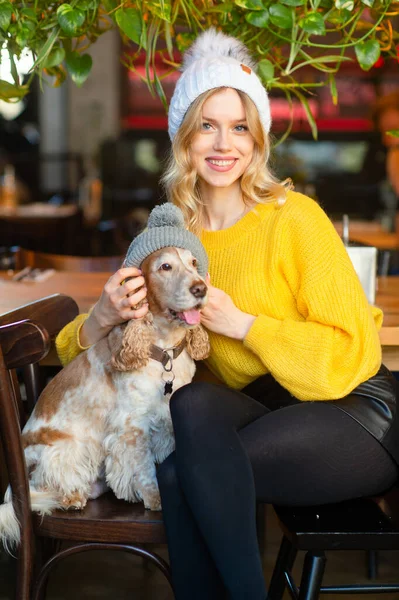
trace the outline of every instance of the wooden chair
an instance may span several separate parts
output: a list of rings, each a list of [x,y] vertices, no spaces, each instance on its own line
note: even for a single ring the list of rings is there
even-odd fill
[[[155,553],[138,545],[143,544],[164,544],[166,540],[161,514],[145,510],[141,504],[132,504],[118,500],[110,493],[89,502],[85,510],[72,512],[56,511],[50,516],[41,517],[31,513],[27,473],[21,441],[19,387],[13,374],[13,370],[29,368],[45,357],[50,347],[50,339],[71,317],[73,300],[56,295],[17,310],[2,317],[0,324],[0,439],[3,447],[15,511],[21,527],[21,541],[18,552],[16,600],[38,600],[43,597],[48,577],[52,570],[62,559],[79,552],[107,549],[129,552],[147,559],[162,571],[171,586],[170,572],[167,563]],[[63,549],[60,543],[68,539],[68,547]],[[68,319],[64,309],[69,306]],[[35,320],[26,320],[31,315]],[[48,324],[49,331],[42,324]]]
[[[38,268],[42,269],[51,268],[62,271],[77,272],[115,272],[121,267],[124,257],[123,255],[113,256],[87,257],[51,254],[24,249],[20,248],[16,255],[16,268],[21,269],[25,267]]]
[[[269,588],[268,600],[281,600],[286,586],[292,599],[305,600],[317,600],[320,594],[374,594],[399,592],[399,584],[363,584],[323,586],[322,582],[327,560],[325,555],[325,551],[348,550],[366,550],[373,559],[378,550],[399,550],[399,486],[397,485],[386,493],[376,497],[361,499],[329,505],[309,507],[274,507],[283,533],[283,538]],[[299,549],[306,552],[302,573],[300,587],[296,587],[291,571]],[[376,574],[369,569],[369,577]]]

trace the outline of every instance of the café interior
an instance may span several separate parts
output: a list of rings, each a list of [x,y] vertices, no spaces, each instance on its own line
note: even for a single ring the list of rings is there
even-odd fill
[[[71,81],[56,89],[35,84],[27,98],[16,105],[0,104],[0,330],[14,319],[38,318],[41,314],[25,307],[57,294],[64,298],[55,308],[58,318],[52,317],[50,335],[53,339],[57,328],[79,312],[87,312],[99,296],[107,279],[119,266],[131,241],[145,226],[150,210],[166,198],[159,182],[170,144],[165,113],[160,100],[151,96],[140,77],[140,63],[134,74],[120,64],[120,39],[112,30],[92,47],[96,57],[92,75],[80,90]],[[320,88],[308,101],[318,129],[317,141],[313,136],[302,104],[293,101],[292,113],[284,95],[270,92],[273,142],[272,161],[274,171],[280,179],[291,177],[296,189],[315,199],[329,215],[356,263],[370,301],[384,309],[384,323],[380,334],[384,362],[394,373],[399,372],[399,218],[398,195],[386,175],[386,148],[372,109],[379,98],[399,91],[398,65],[381,64],[364,73],[359,67],[343,65],[337,80],[339,102],[334,106],[328,88]],[[161,517],[136,506],[133,512],[107,500],[100,517],[95,512],[75,523],[64,520],[54,528],[39,521],[26,525],[29,536],[39,532],[49,547],[65,553],[65,558],[51,571],[46,592],[47,600],[124,598],[168,600],[173,598],[165,567],[168,557]],[[375,599],[380,585],[388,585],[385,598],[397,598],[399,534],[395,514],[399,515],[399,496],[375,502],[373,512],[356,505],[348,514],[334,507],[324,515],[330,534],[314,529],[323,540],[328,557],[323,585],[332,586],[328,595],[338,599],[337,584],[347,586],[346,592],[360,599],[360,592],[349,587],[358,583]],[[271,506],[259,506],[259,538],[266,581],[270,583],[282,537],[282,518]],[[0,548],[0,600],[27,597],[17,594],[22,569],[33,570],[34,555],[19,557]],[[29,368],[43,385],[61,368],[52,346],[46,356]],[[20,382],[28,367],[23,366],[14,377],[22,391],[22,413],[31,407],[38,390]],[[309,539],[298,534],[298,556],[291,571],[299,585]],[[0,465],[0,490],[4,493],[9,477],[3,450]],[[90,552],[74,553],[70,540],[95,543]],[[138,552],[114,552],[110,547],[114,542],[136,547]],[[295,598],[290,576],[283,594],[272,597]],[[176,77],[165,78],[165,91],[169,97]],[[154,552],[160,559],[146,558],[146,552]],[[291,131],[282,144],[278,142],[291,126]],[[11,360],[7,371],[16,370]],[[72,526],[75,538],[66,531]],[[0,399],[6,392],[0,387]]]

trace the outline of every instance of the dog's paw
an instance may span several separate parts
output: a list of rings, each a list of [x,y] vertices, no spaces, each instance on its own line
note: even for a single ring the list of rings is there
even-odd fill
[[[62,508],[69,510],[82,510],[86,506],[87,502],[87,496],[79,492],[74,492],[63,496],[62,501]]]
[[[142,497],[145,508],[149,510],[155,511],[159,511],[162,509],[160,496],[159,491],[157,486],[152,486],[142,491]]]

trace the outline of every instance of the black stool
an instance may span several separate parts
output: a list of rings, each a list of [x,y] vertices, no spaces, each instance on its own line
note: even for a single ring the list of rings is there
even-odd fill
[[[325,551],[340,550],[366,550],[373,559],[377,550],[399,550],[399,486],[396,486],[381,496],[327,505],[311,507],[274,507],[283,533],[283,538],[269,588],[268,600],[281,600],[287,586],[292,599],[305,600],[316,600],[321,593],[350,594],[358,593],[371,594],[394,592],[399,591],[399,584],[379,585],[351,585],[321,586],[326,563]],[[306,551],[300,587],[296,587],[291,572],[298,550]]]

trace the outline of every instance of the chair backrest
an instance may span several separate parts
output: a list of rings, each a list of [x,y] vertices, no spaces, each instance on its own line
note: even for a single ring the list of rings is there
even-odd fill
[[[46,356],[50,347],[50,341],[49,336],[44,327],[39,324],[26,320],[0,326],[0,439],[12,492],[14,510],[20,526],[21,536],[21,541],[19,553],[20,560],[25,563],[31,560],[34,539],[33,534],[33,526],[30,507],[29,487],[25,460],[22,445],[18,409],[20,400],[19,393],[19,388],[12,373],[13,370],[36,362]]]
[[[0,316],[0,326],[17,322],[23,320],[29,319],[42,325],[46,330],[52,341],[63,327],[77,316],[79,312],[77,303],[71,298],[63,294],[55,294],[22,306]],[[41,391],[39,374],[37,362],[32,361],[23,367],[23,377],[26,389],[28,413],[31,411]],[[24,422],[25,410],[22,410],[22,404],[20,403],[20,411],[19,416],[21,426]]]
[[[121,267],[124,257],[123,255],[113,256],[87,257],[52,254],[23,249],[21,247],[16,256],[16,268],[21,269],[25,267],[38,268],[51,268],[62,271],[77,272],[115,272]]]
[[[73,299],[61,294],[57,294],[42,299],[0,316],[0,440],[3,451],[9,482],[11,487],[14,507],[21,529],[20,560],[31,562],[33,542],[33,532],[27,472],[21,440],[21,424],[24,420],[20,414],[22,405],[18,381],[15,372],[16,368],[32,379],[33,392],[38,392],[39,387],[36,379],[38,362],[46,356],[51,346],[51,339],[69,322],[78,314],[78,307]],[[28,388],[30,383],[25,380],[25,384]]]

